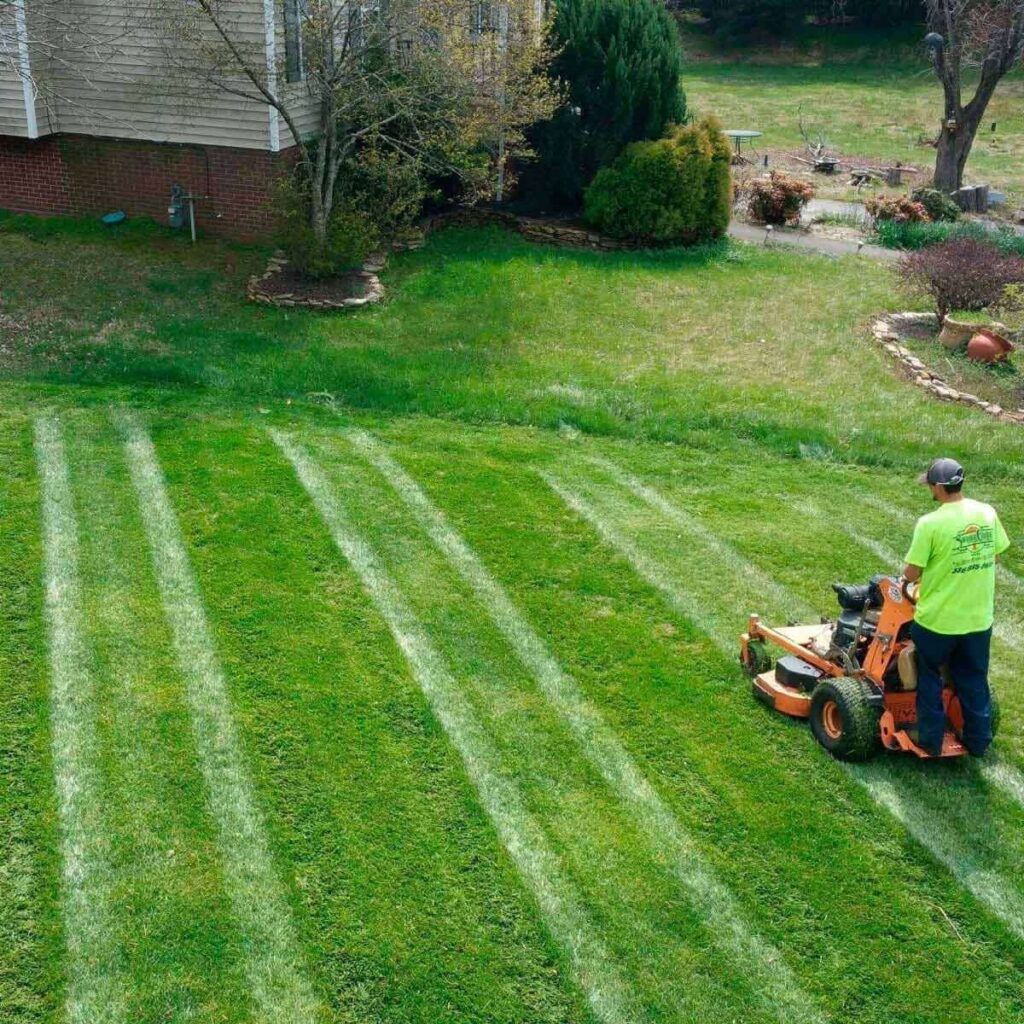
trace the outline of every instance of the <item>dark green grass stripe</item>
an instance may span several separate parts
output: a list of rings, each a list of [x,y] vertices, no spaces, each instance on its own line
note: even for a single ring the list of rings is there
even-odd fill
[[[49,749],[46,663],[40,569],[39,495],[33,460],[31,422],[19,415],[0,416],[0,1019],[11,1024],[35,1024],[55,1018],[63,998],[62,947],[59,894],[58,838]]]
[[[133,981],[128,997],[129,1019],[140,1022],[203,1018],[225,1022],[249,1020],[247,985],[241,972],[239,939],[225,895],[213,829],[206,811],[203,780],[197,764],[188,715],[156,584],[150,567],[146,539],[119,440],[104,416],[80,414],[72,420],[75,445],[71,454],[83,540],[83,601],[96,655],[102,758],[109,796],[107,808],[117,885],[112,896],[118,907],[118,938]]]
[[[516,463],[521,450],[514,444],[504,453],[491,434],[477,445],[469,437],[439,439],[428,429],[396,428],[404,442],[403,459],[424,480],[503,579],[629,745],[651,768],[684,820],[700,819],[722,874],[755,912],[755,917],[793,961],[811,991],[828,991],[829,1006],[855,1020],[872,1020],[893,1010],[914,1021],[921,1007],[956,1000],[966,1020],[991,1015],[1009,1021],[1016,1015],[1017,944],[946,877],[826,758],[821,758],[804,730],[766,716],[751,700],[738,672],[671,615],[650,591],[550,494],[538,493],[539,480]],[[660,556],[677,550],[686,577],[694,577],[688,549],[669,533],[655,542]],[[701,565],[701,586],[714,587],[720,581],[709,566]],[[867,965],[882,957],[893,964],[883,979]],[[742,600],[731,604],[739,633],[747,613]],[[945,914],[966,934],[966,947],[954,936]],[[694,772],[710,783],[710,795],[690,780]],[[715,471],[698,483],[716,485]],[[716,600],[734,601],[727,587]]]
[[[623,1024],[643,1014],[635,992],[608,951],[603,937],[593,926],[587,910],[564,872],[539,823],[529,812],[514,778],[509,774],[453,674],[371,545],[353,525],[335,494],[330,481],[297,440],[281,431],[272,433],[276,444],[290,461],[341,552],[363,582],[435,713],[463,760],[466,772],[497,832],[538,905],[548,928],[570,958],[574,975],[596,1018],[610,1024]]]
[[[233,689],[237,715],[277,852],[293,877],[299,929],[324,998],[336,1018],[432,1024],[436,1022],[581,1022],[590,1018],[563,959],[497,842],[456,757],[354,574],[343,563],[289,466],[262,431],[206,422],[161,427],[155,435]]]
[[[387,485],[348,450],[328,439],[316,446],[319,460],[329,468],[330,481],[352,520],[358,520],[437,647],[453,669],[499,750],[504,771],[520,785],[525,799],[558,850],[615,956],[640,983],[653,1015],[702,1018],[717,1012],[759,1021],[777,1020],[781,1006],[806,1020],[815,1013],[779,959],[768,961],[763,941],[753,935],[708,867],[696,843],[675,825],[673,833],[646,834],[637,816],[582,748],[572,728],[517,657],[474,593],[433,546]],[[780,983],[795,986],[776,1001]],[[708,910],[714,898],[724,906]]]

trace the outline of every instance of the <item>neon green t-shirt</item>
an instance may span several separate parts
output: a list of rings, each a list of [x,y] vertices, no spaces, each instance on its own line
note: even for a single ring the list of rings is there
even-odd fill
[[[994,616],[995,556],[1006,550],[1010,543],[995,510],[987,504],[966,498],[958,502],[945,503],[918,520],[906,562],[923,569],[915,618],[922,626],[940,634],[957,635],[987,630],[992,626]]]

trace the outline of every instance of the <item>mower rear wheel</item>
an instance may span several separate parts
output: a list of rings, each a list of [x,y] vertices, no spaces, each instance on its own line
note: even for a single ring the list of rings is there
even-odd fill
[[[837,759],[845,761],[863,761],[870,757],[880,745],[880,712],[869,703],[867,691],[859,680],[848,677],[838,677],[820,683],[813,692],[810,709],[810,721],[812,732],[820,744]]]

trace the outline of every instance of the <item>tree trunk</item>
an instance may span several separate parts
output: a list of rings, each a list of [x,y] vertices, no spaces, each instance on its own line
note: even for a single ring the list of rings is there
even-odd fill
[[[976,136],[980,120],[962,117],[953,131],[944,125],[938,143],[933,186],[948,194],[962,187],[965,168]]]

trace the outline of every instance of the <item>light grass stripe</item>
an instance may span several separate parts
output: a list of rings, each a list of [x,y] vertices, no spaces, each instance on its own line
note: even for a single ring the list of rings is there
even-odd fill
[[[35,421],[35,449],[41,484],[44,554],[45,613],[49,632],[51,685],[50,700],[53,763],[60,821],[63,886],[62,908],[69,959],[66,1014],[69,1024],[115,1024],[125,1020],[126,995],[110,918],[113,877],[103,812],[96,726],[95,686],[90,667],[91,652],[85,639],[80,587],[78,527],[61,423],[55,416],[44,416]]]
[[[317,1019],[318,1007],[302,963],[291,915],[275,868],[264,825],[242,757],[226,685],[199,592],[153,445],[142,426],[127,412],[116,417],[124,438],[128,467],[137,495],[161,598],[173,636],[176,654],[186,687],[195,743],[217,834],[227,893],[244,939],[244,968],[261,1023],[271,1024],[309,1024]]]
[[[712,639],[721,650],[726,650],[723,632],[706,614],[703,605],[688,592],[670,582],[664,569],[657,561],[646,554],[633,540],[603,517],[584,497],[546,471],[539,471],[539,475],[568,506],[590,524],[605,541],[623,555],[639,576],[660,593],[669,605],[685,618],[689,620],[703,633]]]
[[[874,800],[889,811],[925,849],[950,871],[960,884],[977,899],[989,907],[1010,929],[1018,938],[1024,939],[1024,899],[1019,891],[1001,875],[981,868],[976,864],[969,848],[956,840],[955,834],[941,818],[919,804],[907,799],[891,781],[883,777],[884,769],[874,765],[847,766],[851,775],[870,793]]]
[[[753,992],[781,1021],[822,1021],[778,950],[752,931],[727,887],[720,881],[695,842],[644,775],[599,711],[587,701],[575,680],[564,671],[535,630],[481,560],[420,487],[378,441],[363,431],[351,431],[347,436],[387,480],[434,543],[472,589],[494,623],[573,732],[585,756],[638,819],[655,853],[669,864],[713,938],[734,961],[738,970],[750,980]]]
[[[665,498],[662,494],[610,460],[599,456],[590,456],[588,460],[606,473],[620,485],[633,493],[651,508],[658,512],[689,535],[715,552],[735,574],[743,578],[760,593],[772,596],[777,605],[788,613],[811,622],[818,618],[817,611],[747,559],[727,542],[712,534],[705,523],[698,516]]]
[[[536,899],[552,936],[568,952],[576,978],[597,1018],[607,1024],[622,1024],[642,1020],[644,1015],[601,939],[542,831],[527,809],[517,785],[504,772],[500,757],[460,687],[374,550],[353,527],[321,469],[289,435],[272,429],[271,436],[295,470],[298,477],[328,527],[337,546],[362,581],[389,628],[440,723],[463,760],[467,772],[499,836]]]
[[[947,823],[934,825],[935,816],[920,803],[877,774],[870,774],[872,767],[855,768],[846,765],[850,775],[867,790],[874,800],[891,814],[977,898],[983,902],[1015,932],[1022,926],[1024,902],[1016,889],[1000,875],[971,867],[970,851],[956,844]],[[699,606],[699,601],[669,580],[669,575],[656,561],[645,554],[631,539],[607,522],[590,503],[544,472],[540,473],[565,502],[593,526],[600,536],[630,562],[636,572],[664,596],[670,605],[701,628],[727,657],[735,655],[736,642],[732,637],[688,613],[686,609]],[[1012,796],[1016,772],[1003,766],[1005,770],[991,776],[991,780]]]

